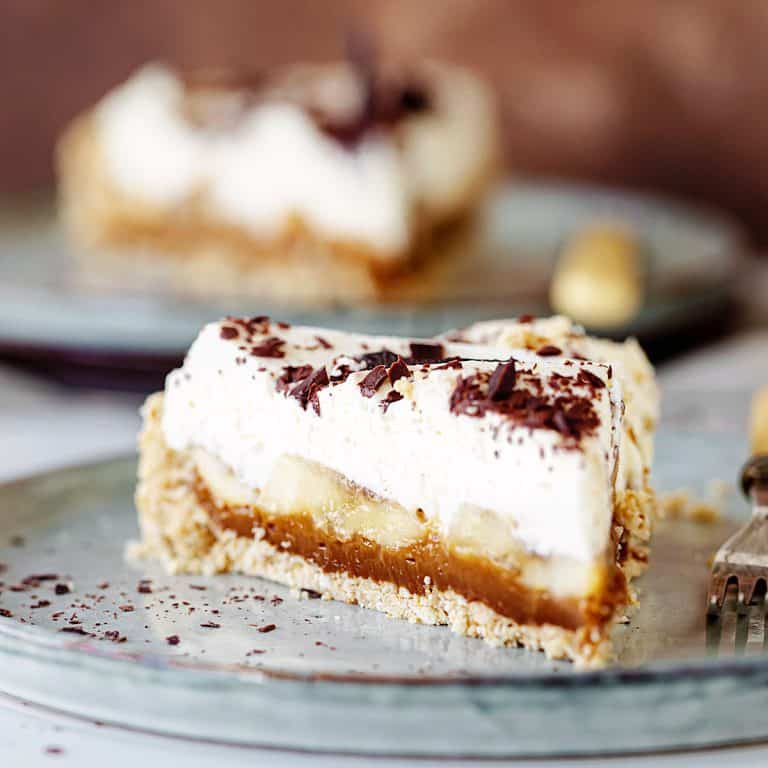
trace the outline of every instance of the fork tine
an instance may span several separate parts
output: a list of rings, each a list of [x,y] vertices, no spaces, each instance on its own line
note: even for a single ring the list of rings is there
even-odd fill
[[[729,577],[727,581],[727,586],[719,621],[720,631],[718,655],[729,656],[737,652],[741,639],[739,631],[743,621],[740,604],[741,602],[737,585],[733,577]]]
[[[710,584],[708,606],[708,615],[713,616],[719,615],[721,611],[730,577],[723,573],[716,572],[712,574]]]
[[[740,578],[739,583],[740,592],[743,594],[743,599],[745,606],[750,605],[753,601],[757,590],[763,580],[759,577],[752,575]]]

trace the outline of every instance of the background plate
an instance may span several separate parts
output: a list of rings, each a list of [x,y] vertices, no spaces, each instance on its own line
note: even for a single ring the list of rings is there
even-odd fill
[[[650,573],[640,581],[641,609],[615,631],[620,663],[600,672],[584,672],[517,649],[498,649],[450,633],[446,628],[411,625],[354,607],[295,595],[263,580],[234,576],[208,578],[164,575],[154,564],[131,565],[122,560],[124,541],[137,535],[132,496],[135,460],[120,459],[16,482],[0,488],[0,560],[5,566],[0,607],[13,615],[0,618],[0,688],[5,692],[82,716],[188,737],[304,749],[393,754],[505,756],[613,753],[721,744],[768,738],[768,660],[761,655],[736,658],[707,650],[703,612],[708,556],[735,523],[727,520],[710,525],[668,521],[657,533]],[[747,447],[738,439],[667,431],[659,436],[657,480],[660,488],[705,488],[709,480],[738,465]],[[744,515],[746,506],[734,497],[731,512]],[[72,587],[68,594],[57,594],[57,583]]]
[[[227,314],[267,314],[293,322],[360,331],[425,336],[475,321],[530,312],[539,315],[548,313],[547,288],[558,247],[568,235],[588,223],[605,218],[618,218],[633,225],[646,244],[650,259],[648,299],[641,313],[626,327],[613,329],[613,336],[637,335],[652,352],[667,352],[665,346],[690,343],[693,334],[722,330],[729,293],[744,243],[743,231],[726,216],[667,200],[584,185],[517,181],[503,185],[482,212],[474,232],[455,254],[433,260],[425,273],[403,283],[389,303],[374,306],[304,310],[241,297],[203,299],[171,294],[156,277],[138,283],[143,275],[98,276],[81,274],[55,221],[51,203],[0,206],[0,353],[66,375],[68,367],[93,372],[91,384],[112,370],[112,384],[146,390],[157,386],[163,373],[177,364],[203,323]]]

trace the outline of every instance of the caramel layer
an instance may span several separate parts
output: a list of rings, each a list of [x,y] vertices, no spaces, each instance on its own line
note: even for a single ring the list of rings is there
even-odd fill
[[[430,538],[399,548],[385,547],[358,534],[341,540],[315,524],[309,515],[271,515],[256,505],[230,506],[217,503],[204,483],[199,480],[196,487],[197,498],[218,528],[234,531],[239,536],[253,538],[255,529],[263,529],[265,540],[279,550],[300,556],[328,572],[343,572],[352,576],[393,583],[415,594],[423,594],[429,588],[454,591],[469,600],[482,602],[498,613],[518,623],[535,625],[550,624],[571,630],[604,626],[612,617],[617,606],[627,601],[626,579],[615,563],[607,564],[603,590],[587,598],[555,598],[546,591],[533,589],[522,582],[516,570],[503,568],[486,558],[455,553],[439,540]]]

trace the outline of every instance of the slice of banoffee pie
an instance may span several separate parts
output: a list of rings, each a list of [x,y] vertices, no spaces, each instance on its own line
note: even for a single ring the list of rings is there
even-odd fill
[[[645,564],[653,497],[647,481],[657,397],[649,364],[638,347],[599,343],[570,328],[542,324],[526,328],[537,343],[512,346],[509,340],[525,336],[516,321],[467,329],[434,340],[380,337],[288,325],[257,317],[226,319],[204,327],[181,368],[169,374],[164,393],[152,395],[145,405],[137,495],[142,537],[133,554],[160,557],[171,572],[212,573],[233,571],[260,576],[416,622],[450,625],[454,631],[498,644],[517,644],[591,666],[609,658],[611,627],[630,600],[628,582]]]

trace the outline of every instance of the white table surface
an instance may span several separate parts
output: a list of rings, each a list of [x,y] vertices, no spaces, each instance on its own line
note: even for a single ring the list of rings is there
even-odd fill
[[[210,766],[274,766],[281,768],[304,766],[355,768],[375,762],[364,758],[344,758],[222,746],[151,735],[72,719],[0,695],[0,768],[34,768],[53,765],[74,766],[107,765],[111,768],[183,764],[187,768]],[[0,480],[132,450],[139,422],[137,397],[111,393],[72,392],[0,366]],[[666,400],[665,417],[668,422],[715,429],[741,429],[747,411],[749,394],[756,386],[768,384],[768,331],[745,334],[665,366],[660,373]],[[515,761],[513,765],[539,768],[595,765],[606,766],[626,765],[635,768],[678,768],[695,764],[699,768],[724,766],[768,766],[768,745],[697,752],[601,760]],[[376,759],[375,765],[389,768],[410,764],[401,760]],[[446,765],[431,761],[417,761],[419,766]],[[451,766],[466,765],[460,762],[450,762]]]

